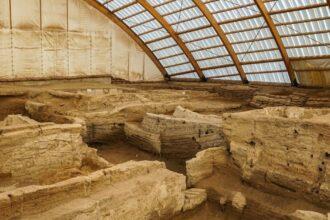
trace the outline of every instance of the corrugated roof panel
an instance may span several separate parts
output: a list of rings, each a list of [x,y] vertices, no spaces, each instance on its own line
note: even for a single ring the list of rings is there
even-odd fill
[[[195,8],[190,8],[186,10],[181,10],[175,13],[168,15],[164,16],[168,23],[173,24],[173,23],[185,21],[194,19],[195,18],[202,15],[202,13],[197,9],[199,8],[193,7]]]
[[[267,38],[271,38],[273,37],[271,33],[265,25],[265,28],[260,29],[256,29],[247,31],[242,31],[231,34],[227,34],[227,37],[232,43],[245,41],[250,40],[262,39]]]
[[[277,25],[278,32],[279,30],[280,35],[285,35],[301,33],[301,34],[311,32],[325,31],[330,29],[330,24],[329,26],[330,19],[326,19],[326,20],[315,21],[305,22],[293,24],[289,24],[278,26]]]
[[[171,75],[172,74],[182,73],[180,72],[194,71],[194,67],[189,63],[190,64],[184,64],[172,67],[166,68],[167,72]]]
[[[228,53],[225,47],[223,46],[219,47],[210,49],[200,50],[201,51],[192,52],[192,53],[196,60],[207,58],[220,56],[227,55],[228,55]]]
[[[163,28],[159,30],[158,30],[145,34],[140,35],[139,37],[145,42],[161,38],[167,36],[169,36],[169,33]]]
[[[234,66],[230,67],[228,67],[218,68],[210,70],[205,70],[203,71],[204,75],[208,78],[210,77],[221,76],[226,76],[236,74],[238,75],[238,72],[236,67]]]
[[[111,1],[104,6],[108,8],[108,9],[112,11],[120,8],[133,2],[135,2],[135,0],[115,0]],[[103,3],[106,1],[104,0],[102,1],[98,1],[102,3]]]
[[[241,79],[239,75],[234,75],[236,76],[226,76],[219,78],[212,78],[212,80],[227,81],[241,81]]]
[[[186,45],[189,49],[190,50],[194,50],[202,48],[206,48],[210,47],[219,46],[223,45],[222,42],[218,36],[214,37],[213,37],[205,39],[192,42],[188,43],[186,43]]]
[[[162,40],[147,44],[147,45],[152,51],[171,46],[175,46],[177,45],[174,39],[170,37],[169,38],[163,39]]]
[[[159,29],[163,27],[162,26],[157,20],[153,20],[144,24],[142,24],[138,26],[133,27],[132,30],[139,35],[153,30],[155,29]]]
[[[240,8],[234,7],[224,7],[222,6],[223,2],[219,1],[217,1],[207,4],[208,7],[211,12],[217,17],[221,17],[222,19],[220,22],[226,21],[239,18],[240,17],[245,17],[254,15],[259,14],[259,12],[257,6],[253,4],[253,5],[249,4],[245,7]],[[233,8],[232,10],[228,10],[231,8]],[[239,3],[242,5],[244,4]],[[225,8],[226,10],[223,9]]]
[[[174,65],[178,64],[185,63],[189,62],[189,59],[184,55],[179,55],[177,56],[168,58],[160,60],[160,63],[161,61],[162,65],[167,66]]]
[[[312,47],[305,47],[299,48],[287,49],[287,51],[290,57],[299,57],[299,58],[303,57],[320,56],[325,55],[329,55],[330,53],[330,47],[328,46],[314,46]]]
[[[199,78],[197,73],[193,72],[195,73],[190,73],[182,75],[172,76],[172,78],[176,79],[174,78],[181,79],[197,79]]]
[[[286,68],[284,62],[266,62],[264,63],[253,64],[243,65],[243,67],[244,71],[248,73],[260,72],[277,71],[286,70]]]
[[[207,37],[211,37],[216,35],[216,33],[213,28],[202,28],[204,29],[194,31],[192,32],[181,34],[180,35],[181,38],[184,42]]]
[[[240,31],[247,29],[247,28],[251,30],[253,28],[257,30],[258,30],[262,27],[267,27],[267,25],[262,17],[257,17],[259,18],[255,18],[246,20],[239,21],[223,24],[221,24],[221,26],[225,33],[235,32]],[[219,19],[221,19],[220,17]]]
[[[160,40],[146,45],[152,50],[159,50],[159,49],[171,46],[175,46],[177,45],[174,39],[170,37],[168,38],[164,38],[166,39]]]
[[[291,1],[285,0],[277,0],[277,2],[275,6],[273,6],[272,2],[266,2],[265,5],[269,11],[272,7],[274,12],[275,11],[286,9],[295,8],[303,6],[313,5],[321,3],[326,3],[326,0],[289,0]]]
[[[171,48],[164,49],[154,52],[154,53],[158,59],[161,59],[165,57],[177,54],[181,54],[183,53],[182,49],[178,46],[173,46],[175,47],[169,47]]]
[[[243,54],[238,54],[238,57],[240,61],[245,62],[251,62],[261,60],[267,60],[278,59],[282,59],[282,56],[280,52],[279,52],[276,47],[275,50],[269,51],[256,52]]]
[[[239,59],[243,64],[244,71],[248,73],[260,72],[257,74],[248,74],[249,81],[288,83],[289,79],[284,63],[279,61],[282,57],[271,33],[254,0],[238,0],[214,1],[202,0],[218,22],[232,45]],[[326,6],[327,0],[277,0],[264,3],[268,9],[290,57],[319,56],[330,54],[330,8]],[[177,33],[184,32],[178,36],[186,43],[187,48],[191,51],[201,68],[206,68],[233,64],[232,60],[216,33],[207,20],[192,0],[147,0],[159,12]],[[184,64],[189,61],[181,49],[158,21],[138,3],[133,0],[114,0],[104,5],[111,11],[116,10],[115,14],[119,19],[128,18],[123,21],[145,42],[153,41],[147,45],[155,54],[170,73],[194,71],[191,64]],[[237,74],[237,70],[234,66],[219,69],[203,71],[209,78],[218,74],[223,76]],[[175,78],[188,78],[192,75],[197,78],[197,73],[179,75]],[[235,78],[240,81],[240,76],[226,76],[227,80]],[[103,4],[107,0],[97,0]],[[286,8],[294,10],[285,12]],[[309,6],[318,6],[313,9]],[[310,8],[302,8],[305,6]],[[282,9],[283,13],[279,13]]]
[[[135,14],[136,12],[140,12],[145,10],[144,9],[140,4],[134,4],[115,13],[118,18],[123,19],[127,17],[128,16]]]
[[[201,0],[209,7],[216,8],[217,10],[222,9],[233,9],[237,7],[237,6],[253,4],[255,2],[252,0],[239,0],[221,1],[214,1],[210,2],[209,0]]]
[[[290,22],[299,21],[307,18],[311,19],[316,18],[325,18],[329,16],[330,15],[330,11],[329,7],[323,7],[319,8],[316,8],[304,10],[295,11],[291,12],[276,14],[271,16],[273,20],[279,22],[283,21]]]
[[[289,47],[292,46],[314,45],[316,44],[318,45],[329,44],[330,47],[330,31],[329,33],[317,34],[309,34],[307,37],[303,35],[304,36],[297,36],[287,37],[283,37],[282,40],[285,46]]]
[[[254,82],[258,82],[275,83],[290,83],[290,79],[287,72],[280,72],[276,73],[272,73],[256,74],[248,74],[247,77],[249,81]]]
[[[162,15],[170,13],[174,11],[182,10],[195,5],[194,4],[191,0],[176,0],[172,1],[164,0],[148,0],[148,3],[154,6],[162,4],[161,6],[157,7],[156,8],[158,12]]]
[[[199,18],[184,22],[183,23],[175,24],[172,26],[176,32],[180,32],[178,33],[185,31],[193,30],[200,27],[205,27],[203,26],[209,25],[209,23],[206,18],[202,17],[204,18]]]
[[[269,49],[277,49],[277,45],[275,41],[272,39],[268,40],[266,40],[251,42],[235,44],[233,44],[233,47],[236,52],[237,53],[241,53],[253,51],[257,51]]]
[[[150,21],[148,20],[153,19],[152,15],[148,12],[144,12],[139,14],[138,14],[128,19],[125,19],[124,22],[129,26],[137,25],[143,22]],[[129,15],[129,13],[125,14],[128,15]]]
[[[216,58],[200,61],[198,61],[199,66],[202,68],[214,67],[219,66],[231,64],[233,64],[233,61],[232,61],[230,56],[225,56],[227,57]]]

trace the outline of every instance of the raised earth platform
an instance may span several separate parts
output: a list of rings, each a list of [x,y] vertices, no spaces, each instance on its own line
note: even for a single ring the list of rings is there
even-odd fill
[[[15,218],[24,219],[117,219],[153,219],[168,218],[184,210],[192,209],[206,200],[206,194],[205,190],[193,189],[186,190],[185,176],[171,171],[167,170],[164,163],[147,161],[135,162],[131,161],[126,163],[121,164],[94,172],[88,175],[74,178],[51,185],[37,186],[30,186],[7,192],[0,194],[0,219],[11,219]]]
[[[294,107],[276,107],[239,113],[225,114],[224,119],[224,131],[230,143],[230,151],[234,160],[236,165],[241,169],[243,179],[256,186],[261,186],[276,192],[278,188],[290,191],[292,195],[307,197],[322,204],[330,204],[330,109],[309,109]]]
[[[189,186],[207,189],[209,199],[218,201],[224,210],[233,209],[240,213],[240,218],[247,219],[299,219],[303,220],[314,219],[325,219],[330,209],[330,193],[329,189],[330,179],[329,171],[330,121],[330,109],[308,109],[296,107],[275,107],[238,113],[224,114],[223,125],[224,133],[229,144],[227,148],[221,147],[207,149],[198,153],[196,157],[186,162],[187,181]],[[317,216],[322,218],[313,218]]]
[[[202,115],[183,108],[179,106],[172,115],[159,115],[148,113],[145,116],[142,123],[131,123],[127,122],[125,125],[125,133],[128,141],[136,146],[148,151],[160,154],[172,158],[191,158],[199,151],[206,148],[222,146],[225,142],[221,126],[221,117],[213,115]]]
[[[10,115],[5,120],[0,122],[0,192],[7,187],[21,185],[36,184],[47,183],[59,179],[68,178],[73,175],[77,175],[89,170],[104,168],[110,166],[108,162],[97,156],[96,150],[87,146],[82,140],[81,135],[81,126],[78,124],[68,124],[40,123],[29,118],[19,115]]]
[[[226,101],[219,99],[218,95],[207,92],[159,90],[150,92],[137,89],[103,89],[101,90],[90,90],[80,91],[75,93],[58,91],[31,92],[26,95],[29,97],[25,105],[26,111],[33,119],[46,122],[50,121],[58,123],[79,123],[85,128],[82,133],[83,137],[86,142],[105,142],[113,138],[124,136],[123,127],[126,122],[140,122],[146,113],[161,114],[172,114],[177,106],[182,106],[198,112],[220,114],[224,112],[240,109],[244,104],[240,101]]]

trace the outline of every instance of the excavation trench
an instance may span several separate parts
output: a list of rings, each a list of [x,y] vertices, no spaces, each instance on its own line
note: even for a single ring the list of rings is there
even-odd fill
[[[147,89],[113,87],[109,88],[92,89],[36,90],[2,92],[0,100],[4,105],[0,112],[1,150],[10,144],[13,148],[3,152],[22,150],[25,157],[15,157],[19,154],[9,154],[12,161],[21,161],[12,164],[12,169],[7,171],[2,167],[1,179],[0,210],[5,210],[3,217],[42,218],[49,216],[56,218],[67,216],[88,216],[88,218],[105,215],[116,217],[131,216],[130,210],[138,216],[156,219],[287,219],[298,210],[302,210],[303,215],[327,214],[329,207],[328,151],[329,137],[328,131],[329,109],[314,109],[279,107],[254,110],[254,107],[260,108],[281,102],[283,94],[278,93],[282,97],[274,102],[268,98],[262,101],[260,95],[248,100],[237,99],[231,100],[220,98],[219,94],[200,91],[185,90]],[[47,204],[41,208],[43,202],[42,191],[49,192],[56,189],[50,198],[57,202]],[[122,203],[125,199],[138,206],[127,206]],[[140,207],[138,201],[146,201],[147,207]],[[71,194],[70,199],[63,195],[64,189]],[[17,131],[22,136],[12,140]],[[36,158],[47,158],[48,164]],[[207,201],[203,202],[205,198],[203,188],[207,194]],[[24,169],[19,169],[25,160]],[[159,200],[160,204],[154,203],[154,199]],[[310,142],[316,147],[310,149]],[[23,212],[19,211],[22,207],[26,207]]]

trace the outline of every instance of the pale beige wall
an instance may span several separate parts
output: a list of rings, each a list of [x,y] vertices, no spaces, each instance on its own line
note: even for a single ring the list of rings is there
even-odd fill
[[[311,86],[322,87],[329,86],[330,84],[330,70],[329,72],[330,64],[330,59],[312,59],[310,60],[292,61],[292,63],[296,71],[297,77],[300,84],[304,86]],[[298,71],[300,70],[305,70],[303,71]]]
[[[115,77],[133,81],[138,80],[163,80],[160,72],[151,60],[131,38],[105,16],[82,0],[0,0],[0,79],[18,79],[92,76],[99,75],[110,75]]]

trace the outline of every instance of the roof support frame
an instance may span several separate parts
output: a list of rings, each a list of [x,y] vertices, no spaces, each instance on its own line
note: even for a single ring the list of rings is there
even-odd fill
[[[243,68],[240,62],[236,53],[227,37],[221,27],[218,25],[216,20],[212,14],[201,0],[192,0],[195,4],[201,11],[207,19],[213,28],[216,32],[219,38],[220,38],[228,52],[236,67],[241,78],[243,83],[248,83],[248,80]]]
[[[142,49],[153,62],[160,71],[163,76],[165,80],[169,80],[169,76],[166,70],[154,54],[138,36],[124,23],[100,3],[98,1],[92,0],[84,0],[85,2],[99,11],[107,17],[117,25],[135,41]]]
[[[145,0],[137,0],[137,2],[141,5],[158,21],[167,31],[170,35],[176,42],[178,45],[182,50],[187,57],[194,68],[199,77],[202,81],[206,81],[206,79],[201,69],[192,54],[182,40],[175,31],[170,24],[166,21],[164,17],[163,17],[158,13],[156,9]]]
[[[278,31],[277,30],[276,26],[269,13],[263,1],[264,0],[254,0],[255,3],[259,9],[260,12],[264,18],[272,34],[281,54],[286,67],[288,71],[292,86],[298,86],[298,84],[293,67],[291,63],[287,52],[283,42]]]
[[[292,85],[296,86],[298,85],[296,75],[287,52],[291,47],[284,45],[283,40],[284,37],[291,37],[291,35],[280,35],[277,29],[277,26],[287,25],[312,21],[325,20],[329,19],[330,17],[323,17],[307,20],[282,23],[275,23],[276,19],[271,18],[273,14],[277,14],[302,10],[330,6],[330,0],[327,0],[322,3],[272,11],[268,11],[265,5],[265,2],[273,2],[278,0],[256,0],[246,5],[238,6],[224,10],[229,11],[238,8],[244,8],[245,6],[254,5],[258,7],[260,14],[258,15],[247,16],[239,19],[228,20],[217,23],[214,14],[207,8],[206,4],[210,2],[215,2],[219,0],[210,0],[205,2],[201,0],[192,0],[195,4],[183,9],[178,10],[174,12],[169,12],[170,14],[191,8],[198,7],[202,12],[203,16],[200,15],[194,18],[205,17],[209,21],[210,25],[178,32],[174,30],[173,25],[176,24],[180,24],[188,20],[184,20],[173,23],[169,22],[165,19],[163,14],[159,13],[156,9],[157,7],[177,0],[168,0],[154,6],[150,4],[147,0],[135,0],[122,7],[126,7],[135,4],[139,4],[145,9],[138,13],[148,12],[153,16],[152,20],[157,20],[161,25],[169,34],[168,36],[150,41],[145,41],[140,38],[140,34],[135,34],[130,25],[126,25],[124,21],[115,15],[116,10],[111,12],[111,11],[104,7],[100,8],[94,5],[99,5],[103,6],[103,4],[96,0],[83,0],[98,10],[119,26],[139,45],[161,71],[165,78],[170,79],[171,75],[168,74],[166,69],[169,67],[173,67],[187,63],[191,63],[193,67],[189,72],[196,72],[200,78],[206,80],[203,71],[210,69],[215,67],[200,68],[200,61],[218,58],[218,56],[205,58],[206,59],[197,59],[193,56],[194,50],[190,50],[187,43],[197,41],[201,39],[195,39],[185,42],[179,35],[207,28],[212,28],[217,32],[213,36],[203,37],[204,38],[219,37],[223,43],[222,47],[227,48],[227,45],[224,42],[217,30],[218,28],[223,31],[223,36],[228,39],[228,34],[236,33],[238,31],[233,31],[229,33],[224,32],[221,25],[224,24],[259,17],[264,19],[266,24],[268,25],[264,27],[269,29],[272,35],[264,38],[256,39],[258,41],[274,39],[277,45],[277,48],[281,55],[278,59],[270,60],[261,60],[257,62],[253,61],[249,62],[241,62],[238,58],[241,53],[234,51],[239,63],[245,75],[247,83],[247,75],[254,73],[244,72],[243,66],[248,64],[279,61],[284,62]],[[159,60],[153,52],[167,48],[162,48],[153,51],[148,47],[148,43],[152,43],[168,37],[172,37],[176,41],[177,45],[166,46],[168,48],[178,46],[182,49],[183,53],[169,56],[172,57],[182,54],[188,57],[189,62],[174,64],[167,66],[162,65],[161,58]],[[233,48],[233,45],[242,43],[251,42],[251,40],[244,41],[232,42],[228,41],[228,45]],[[249,53],[269,51],[274,49],[267,49],[259,51],[250,51]],[[299,47],[320,46],[324,46],[318,44],[312,45],[302,45]],[[208,48],[201,48],[196,50],[197,51],[214,48],[217,46],[211,46]],[[174,75],[182,75],[189,71],[185,71]],[[299,33],[297,34],[292,34],[292,36],[300,36],[304,34]],[[106,4],[115,0],[107,0],[105,3]],[[227,49],[228,53],[227,58],[232,57]],[[237,64],[234,62],[232,66],[237,68]],[[209,12],[209,17],[204,13]],[[212,19],[214,19],[215,23],[211,23]],[[298,46],[292,46],[292,48],[298,48]],[[247,31],[253,28],[243,30]],[[242,78],[241,73],[238,75]],[[122,10],[121,6],[118,10]],[[226,57],[223,55],[219,57]],[[144,4],[148,6],[147,8]],[[167,56],[163,58],[164,60]]]

